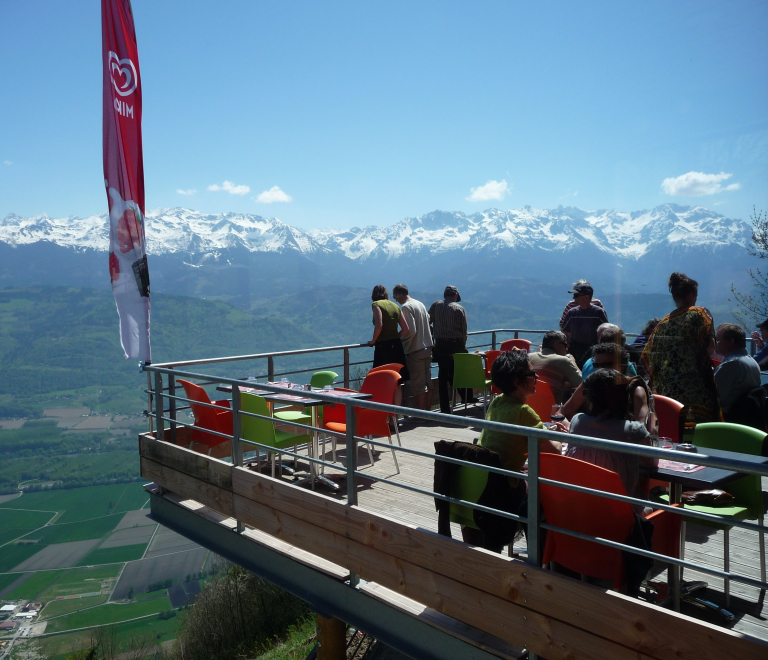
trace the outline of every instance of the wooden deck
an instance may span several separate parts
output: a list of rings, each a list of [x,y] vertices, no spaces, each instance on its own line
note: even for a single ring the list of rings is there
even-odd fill
[[[359,505],[395,519],[437,532],[437,516],[433,498],[373,480],[365,481],[359,492]],[[731,581],[731,597],[729,609],[737,618],[728,624],[717,614],[683,603],[681,611],[685,614],[733,630],[768,640],[768,608],[765,603],[765,594],[758,589]],[[427,490],[432,490],[433,472],[433,460],[398,452],[400,474],[396,474],[391,452],[377,447],[374,452],[374,464],[371,468],[367,449],[360,447],[358,454],[358,468],[377,477],[382,477]],[[445,427],[420,420],[416,422],[401,422],[400,435],[403,447],[434,453],[434,443],[440,440],[472,442],[479,434],[479,430],[460,427]],[[688,522],[686,538],[685,559],[723,570],[723,532]],[[758,533],[733,527],[730,532],[730,553],[731,571],[760,579]],[[684,573],[684,580],[706,580],[710,587],[697,595],[725,607],[722,580],[710,575],[686,569]],[[326,468],[326,475],[343,474],[344,446],[340,443],[336,454],[340,467],[338,471]],[[452,536],[460,540],[461,534],[458,525],[452,525]],[[326,445],[325,460],[333,460],[329,441]],[[332,491],[318,487],[318,492],[333,496]],[[768,479],[763,478],[763,492],[768,491]],[[479,407],[470,413],[481,414],[483,409]],[[663,572],[658,579],[663,582],[667,573]],[[524,547],[518,549],[524,553]]]

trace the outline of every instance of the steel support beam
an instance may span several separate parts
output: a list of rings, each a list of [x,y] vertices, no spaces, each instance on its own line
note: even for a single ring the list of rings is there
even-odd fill
[[[498,657],[372,597],[351,586],[238,533],[150,491],[151,517],[159,523],[282,588],[309,603],[311,609],[325,618],[337,618],[361,630],[415,660],[498,660]]]

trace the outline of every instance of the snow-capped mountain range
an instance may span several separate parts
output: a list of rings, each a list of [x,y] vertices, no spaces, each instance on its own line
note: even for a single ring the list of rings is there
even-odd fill
[[[528,207],[507,211],[492,209],[468,216],[462,213],[435,211],[419,217],[405,219],[389,227],[372,226],[345,230],[328,229],[305,231],[290,226],[275,218],[233,213],[209,215],[181,208],[153,210],[145,217],[149,255],[191,254],[215,254],[239,248],[252,252],[296,252],[307,256],[336,255],[360,261],[376,258],[392,261],[415,253],[435,255],[458,251],[465,253],[506,250],[536,250],[564,254],[590,244],[606,255],[621,259],[636,260],[661,248],[703,248],[715,251],[726,246],[745,246],[751,235],[751,226],[744,221],[731,219],[700,206],[692,207],[667,204],[650,210],[622,212],[612,210],[586,211],[572,207],[544,210]],[[106,251],[108,246],[107,214],[55,219],[44,215],[21,217],[11,214],[0,223],[0,241],[16,246],[47,242],[68,248]]]

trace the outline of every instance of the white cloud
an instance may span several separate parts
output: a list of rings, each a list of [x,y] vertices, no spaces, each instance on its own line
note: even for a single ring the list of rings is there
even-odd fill
[[[709,174],[692,171],[677,177],[667,178],[661,184],[662,190],[669,195],[678,196],[703,196],[716,194],[721,192],[738,190],[742,187],[738,182],[723,187],[720,183],[732,177],[731,173]]]
[[[196,189],[190,189],[186,190],[180,189],[175,190],[178,194],[185,195],[193,195],[197,192]]]
[[[244,195],[250,192],[250,187],[246,185],[236,185],[230,181],[224,181],[222,185],[214,184],[208,186],[208,191],[225,191],[231,194],[240,195]]]
[[[262,203],[285,202],[291,202],[293,198],[280,189],[278,186],[274,186],[270,189],[262,192],[255,200]]]
[[[3,162],[5,166],[10,166],[12,165],[12,161],[8,160],[4,160]]]
[[[508,184],[506,180],[499,181],[491,180],[484,185],[477,188],[472,188],[470,196],[466,198],[469,201],[475,201],[502,200],[506,195],[511,194],[512,186]]]

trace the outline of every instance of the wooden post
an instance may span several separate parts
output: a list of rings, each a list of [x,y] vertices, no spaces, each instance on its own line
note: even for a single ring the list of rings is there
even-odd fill
[[[318,660],[345,660],[346,656],[346,624],[341,620],[334,618],[327,619],[316,613],[316,625],[318,650],[317,657]]]

